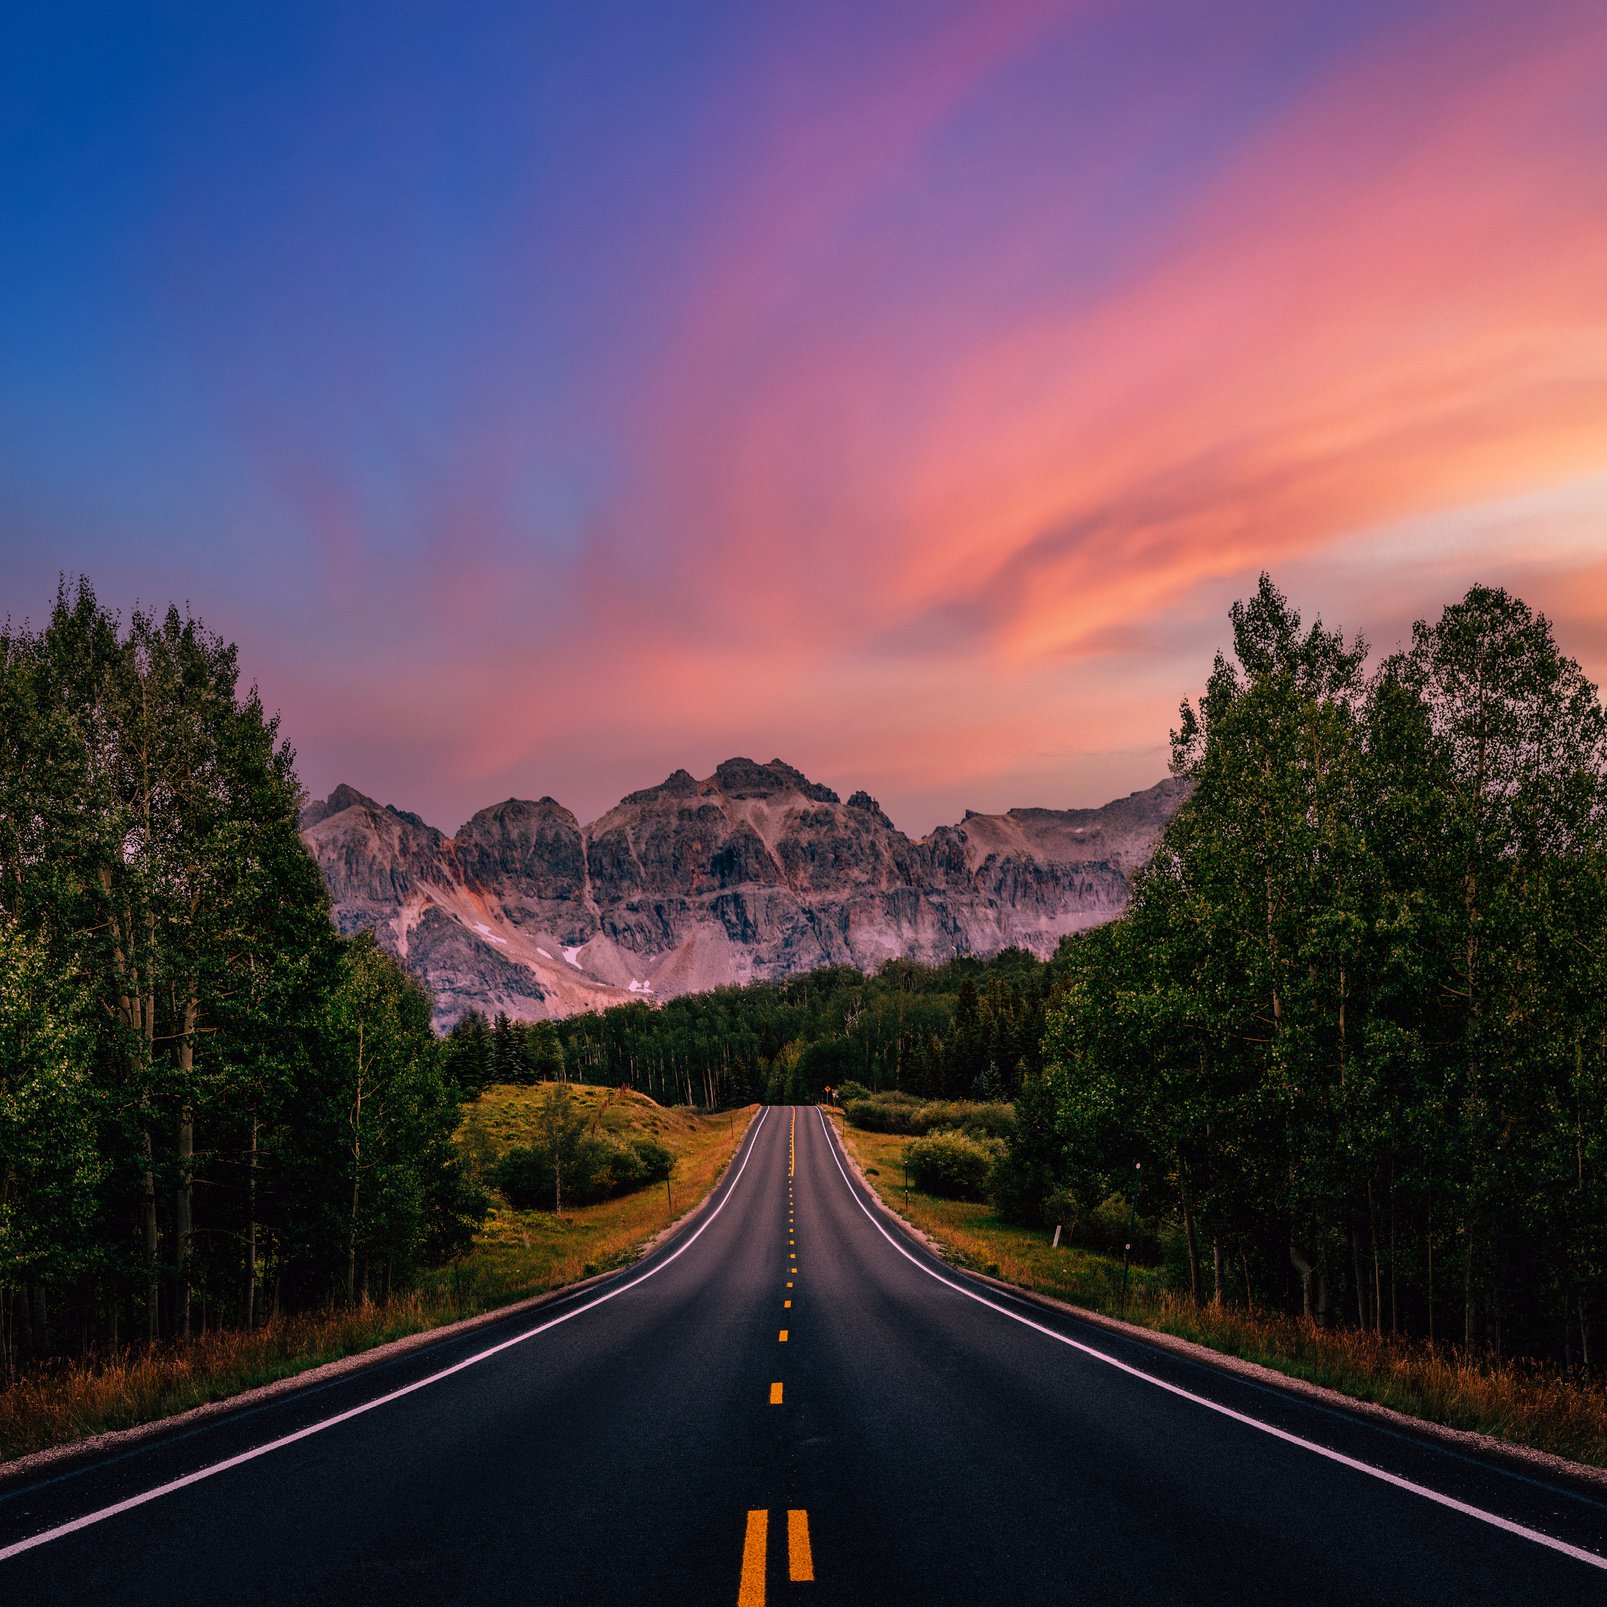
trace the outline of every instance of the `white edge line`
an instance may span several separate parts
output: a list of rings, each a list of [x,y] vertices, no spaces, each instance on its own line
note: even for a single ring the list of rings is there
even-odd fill
[[[937,1272],[901,1244],[874,1216],[853,1186],[837,1154],[837,1140],[831,1124],[817,1106],[817,1113],[828,1134],[828,1145],[834,1162],[854,1201],[874,1227],[900,1255],[941,1284],[992,1311],[1139,1380],[1230,1419],[1343,1466],[1601,1570],[1607,1570],[1607,1557],[1568,1543],[1359,1460],[1262,1421],[1155,1376],[992,1301],[980,1293]]]
[[[541,1334],[634,1289],[684,1254],[714,1221],[731,1198],[751,1156],[769,1107],[764,1107],[748,1138],[747,1151],[728,1189],[705,1220],[679,1246],[640,1275],[538,1325],[409,1384],[293,1432],[27,1538],[0,1549],[1,1562],[249,1462],[369,1412],[439,1382]]]

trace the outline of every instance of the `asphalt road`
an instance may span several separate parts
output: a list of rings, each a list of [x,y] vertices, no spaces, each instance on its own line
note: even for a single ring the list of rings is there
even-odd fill
[[[908,1241],[865,1198],[816,1110],[763,1112],[706,1212],[651,1259],[550,1306],[115,1453],[58,1464],[48,1476],[0,1485],[0,1603],[412,1603],[630,1604],[1143,1603],[1607,1603],[1607,1501],[1596,1491],[1394,1431],[1062,1316],[962,1277]]]

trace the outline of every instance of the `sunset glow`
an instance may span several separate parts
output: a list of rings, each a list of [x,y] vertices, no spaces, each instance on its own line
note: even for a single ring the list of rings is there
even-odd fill
[[[1268,568],[1299,606],[1387,648],[1475,581],[1508,586],[1545,611],[1593,679],[1607,677],[1607,8],[1592,4],[990,4],[598,6],[547,19],[522,6],[398,13],[378,35],[364,7],[88,16],[77,30],[8,20],[0,75],[0,611],[39,617],[61,572],[88,572],[106,602],[186,600],[231,639],[294,743],[313,794],[346,780],[450,828],[494,798],[553,794],[589,819],[626,790],[739,753],[783,757],[829,785],[870,788],[902,828],[921,832],[970,808],[1092,804],[1159,779],[1179,698],[1198,690],[1232,602]]]

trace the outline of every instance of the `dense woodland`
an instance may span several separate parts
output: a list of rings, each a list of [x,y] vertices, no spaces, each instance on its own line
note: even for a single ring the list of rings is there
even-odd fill
[[[448,1035],[448,1063],[463,1088],[562,1077],[601,1085],[629,1084],[663,1102],[718,1107],[754,1102],[810,1102],[851,1080],[869,1089],[900,1089],[935,1098],[1009,1099],[1025,1077],[1040,1072],[1045,1007],[1052,983],[1051,968],[1023,951],[1013,949],[986,961],[966,956],[934,968],[896,960],[869,976],[847,967],[821,969],[786,981],[755,983],[672,999],[657,1006],[636,1002],[551,1023],[524,1024],[469,1014]]]
[[[1134,1188],[1181,1224],[1195,1297],[1287,1306],[1316,1319],[1600,1366],[1607,1314],[1607,721],[1596,689],[1558,649],[1548,623],[1504,591],[1476,588],[1368,673],[1365,644],[1301,619],[1265,577],[1255,595],[1232,610],[1233,643],[1173,736],[1174,767],[1197,787],[1167,833],[1126,918],[1066,945],[1062,988],[1048,1020],[1046,1069],[1018,1101],[1017,1155],[1090,1200]]]
[[[177,611],[112,617],[84,582],[62,591],[44,628],[0,627],[0,1362],[8,1374],[21,1362],[191,1334],[206,1326],[254,1324],[273,1312],[382,1294],[463,1242],[482,1212],[451,1144],[460,1109],[422,990],[366,936],[348,943],[334,934],[323,883],[297,832],[300,795],[290,751],[253,690],[241,692],[235,650]]]

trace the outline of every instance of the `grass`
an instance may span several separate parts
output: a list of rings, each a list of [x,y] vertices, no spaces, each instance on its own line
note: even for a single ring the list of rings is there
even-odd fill
[[[989,1205],[940,1199],[910,1186],[906,1209],[902,1157],[908,1138],[846,1128],[837,1116],[849,1148],[884,1201],[938,1243],[951,1261],[1025,1288],[1191,1341],[1402,1413],[1607,1468],[1607,1391],[1550,1369],[1471,1356],[1457,1350],[1339,1327],[1322,1328],[1280,1313],[1257,1313],[1234,1307],[1196,1307],[1187,1295],[1168,1289],[1157,1269],[1134,1266],[1124,1302],[1120,1261],[1076,1247],[1051,1248],[1048,1234],[1003,1222]]]
[[[650,1134],[677,1153],[669,1200],[662,1185],[553,1217],[552,1213],[515,1211],[498,1197],[472,1248],[460,1262],[428,1274],[420,1287],[389,1301],[287,1317],[247,1332],[222,1329],[199,1336],[187,1345],[126,1352],[87,1364],[69,1364],[25,1376],[0,1392],[0,1460],[163,1417],[279,1380],[390,1341],[483,1313],[632,1261],[646,1242],[708,1194],[745,1133],[751,1110],[709,1116],[659,1106],[637,1093],[573,1085],[575,1104],[615,1135]],[[481,1171],[510,1146],[531,1139],[540,1088],[496,1087],[467,1109],[458,1141]]]

